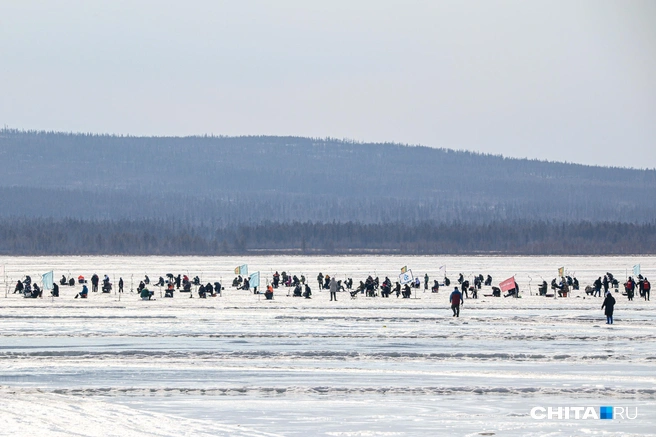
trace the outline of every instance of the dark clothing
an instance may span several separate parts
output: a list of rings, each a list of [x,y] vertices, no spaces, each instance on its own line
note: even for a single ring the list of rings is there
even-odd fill
[[[97,292],[98,291],[99,277],[95,274],[94,274],[91,279],[92,285],[92,290],[93,292]]]
[[[451,293],[450,297],[451,309],[452,309],[454,314],[452,315],[455,317],[459,317],[459,313],[460,307],[462,304],[462,295],[458,289],[457,288]]]
[[[607,324],[612,324],[613,322],[613,318],[614,306],[616,302],[613,296],[609,293],[607,293],[603,303],[601,307],[603,310],[605,307],[605,314],[607,317]]]

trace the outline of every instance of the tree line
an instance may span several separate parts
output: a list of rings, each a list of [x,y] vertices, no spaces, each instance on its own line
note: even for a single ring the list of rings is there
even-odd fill
[[[298,254],[404,254],[412,255],[465,254],[568,255],[607,255],[656,254],[656,222],[646,223],[596,222],[500,221],[484,224],[457,222],[445,223],[429,221],[410,223],[401,222],[370,224],[354,222],[266,222],[217,227],[207,224],[192,226],[179,221],[150,219],[136,220],[97,220],[30,218],[0,218],[0,253],[8,256],[25,255],[232,255],[289,253]]]
[[[4,164],[0,177],[0,216],[71,217],[87,219],[168,218],[195,223],[213,221],[220,226],[271,221],[349,222],[376,223],[431,220],[444,222],[463,221],[483,223],[510,220],[650,222],[656,215],[656,171],[589,166],[521,159],[436,148],[386,143],[359,143],[326,138],[252,136],[242,137],[141,137],[20,131],[3,128],[0,132],[0,161]]]

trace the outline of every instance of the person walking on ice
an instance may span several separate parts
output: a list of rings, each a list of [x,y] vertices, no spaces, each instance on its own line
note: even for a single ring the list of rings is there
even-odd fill
[[[453,317],[459,317],[460,307],[462,304],[462,295],[457,286],[456,286],[450,296],[451,309],[453,310]]]

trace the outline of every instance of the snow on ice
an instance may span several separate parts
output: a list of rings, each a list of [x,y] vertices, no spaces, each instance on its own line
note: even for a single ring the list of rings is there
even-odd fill
[[[656,257],[433,257],[365,256],[325,257],[265,256],[261,257],[8,257],[0,260],[5,269],[0,305],[0,435],[81,436],[159,435],[309,436],[546,435],[654,435],[656,427],[656,305],[637,297],[631,303],[618,292],[614,326],[606,326],[600,299],[587,296],[582,290],[567,298],[539,298],[536,287],[544,279],[549,283],[561,265],[585,287],[599,276],[611,271],[622,283],[634,264],[641,264],[643,275],[656,278]],[[493,275],[495,285],[514,274],[522,292],[521,299],[484,297],[490,289],[485,287],[478,300],[466,299],[459,319],[453,319],[447,300],[452,287],[443,287],[438,294],[413,289],[412,299],[368,297],[340,292],[336,303],[316,287],[317,273],[353,278],[356,284],[370,274],[395,280],[405,264],[417,276],[427,273],[433,281],[443,264],[452,283],[461,271],[467,279],[477,273]],[[60,287],[60,298],[26,299],[12,293],[15,282],[28,274],[34,279],[53,269],[56,277],[108,275],[115,285],[122,275],[127,293],[90,293],[87,300],[73,298],[81,287]],[[230,286],[234,268],[244,263],[270,280],[275,270],[306,276],[313,290],[312,300],[290,297],[287,288],[276,289],[273,302]],[[146,273],[154,281],[167,273],[197,275],[205,282],[222,281],[224,296],[204,299],[178,292],[168,300],[154,287],[156,301],[143,301],[131,292]],[[608,406],[638,408],[637,419],[589,420],[536,420],[529,415],[533,407],[575,407]]]

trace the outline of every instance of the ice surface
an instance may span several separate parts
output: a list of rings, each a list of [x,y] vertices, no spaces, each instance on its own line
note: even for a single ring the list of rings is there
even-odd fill
[[[656,274],[656,257],[289,257],[238,258],[148,257],[28,257],[0,259],[7,277],[0,303],[0,435],[190,435],[309,436],[546,435],[656,435],[656,306],[639,298],[630,303],[618,292],[614,326],[605,325],[600,299],[587,297],[582,290],[569,298],[547,298],[535,296],[542,276],[548,283],[562,265],[585,286],[609,270],[622,282],[633,265],[640,263],[645,276]],[[466,300],[459,320],[450,316],[447,287],[435,294],[418,290],[411,299],[339,295],[335,304],[315,286],[317,272],[361,280],[369,274],[395,279],[404,264],[421,276],[427,271],[432,280],[443,264],[454,283],[458,273],[492,275],[496,284],[514,274],[523,292],[522,299],[484,297]],[[15,281],[28,273],[34,279],[53,269],[56,277],[99,274],[125,278],[127,294],[90,293],[88,300],[72,299],[80,287],[61,287],[61,298],[25,299],[12,292]],[[313,300],[287,296],[287,288],[277,290],[273,301],[230,287],[234,266],[244,264],[270,278],[274,270],[306,275],[314,291]],[[153,281],[169,272],[201,276],[204,282],[222,280],[226,289],[222,297],[202,299],[178,292],[173,299],[163,299],[156,287],[156,301],[141,301],[131,290],[146,272]],[[534,420],[529,415],[532,406],[589,406],[608,405],[638,407],[639,417],[634,420]]]

